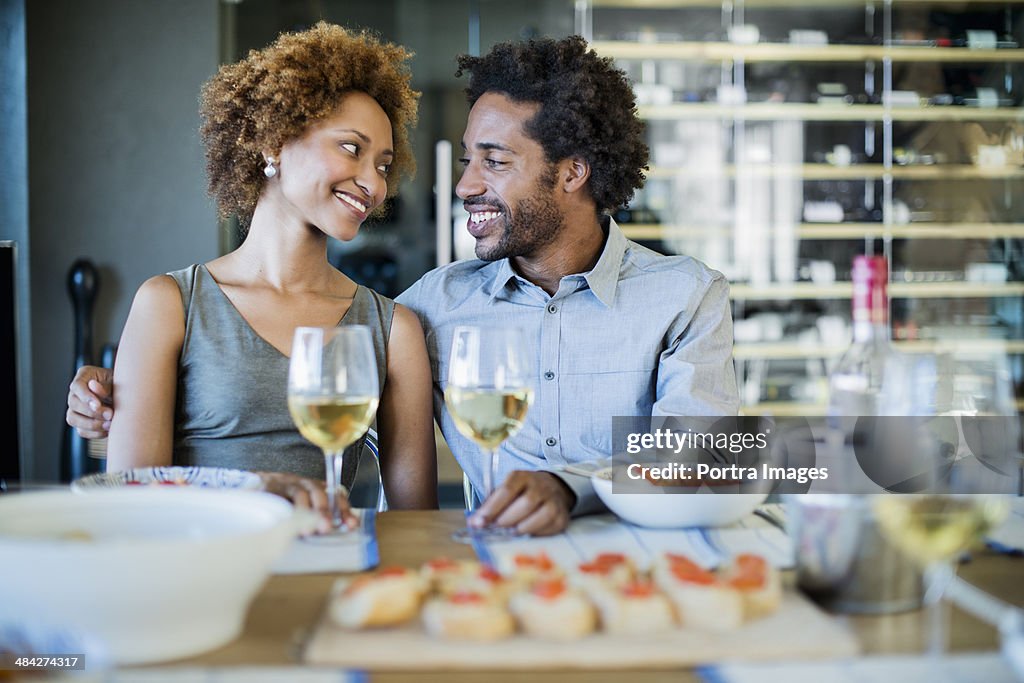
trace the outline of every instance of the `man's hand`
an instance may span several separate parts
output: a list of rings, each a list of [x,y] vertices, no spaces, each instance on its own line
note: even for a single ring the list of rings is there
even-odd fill
[[[548,472],[526,471],[514,471],[467,520],[470,527],[481,528],[491,524],[503,527],[514,527],[518,533],[536,535],[552,535],[564,531],[570,520],[570,512],[575,502],[575,493],[555,475]]]
[[[298,508],[314,510],[320,516],[316,530],[319,534],[331,531],[332,525],[327,495],[324,481],[315,480],[288,473],[272,472],[257,472],[262,482],[262,490],[278,495],[290,501]],[[338,503],[342,519],[349,529],[356,528],[360,521],[352,511],[346,494],[338,496]]]
[[[79,435],[87,439],[98,439],[107,437],[113,415],[112,401],[113,385],[113,373],[110,369],[92,366],[82,366],[77,372],[69,388],[66,422],[78,431]]]

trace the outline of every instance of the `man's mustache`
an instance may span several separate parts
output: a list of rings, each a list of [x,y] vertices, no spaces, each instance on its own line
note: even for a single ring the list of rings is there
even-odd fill
[[[469,200],[464,202],[463,208],[468,212],[470,206],[471,206],[479,210],[480,207],[487,207],[503,213],[507,213],[507,208],[504,204],[495,201],[475,200]]]

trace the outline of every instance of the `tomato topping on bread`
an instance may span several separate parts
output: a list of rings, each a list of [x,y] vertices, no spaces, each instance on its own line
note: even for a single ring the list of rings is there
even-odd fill
[[[484,596],[477,592],[467,591],[459,591],[452,594],[448,597],[449,602],[456,604],[468,604],[481,603],[485,600]]]
[[[653,583],[648,580],[634,580],[621,588],[621,592],[624,596],[632,598],[642,598],[651,596],[656,592]]]
[[[534,595],[546,599],[555,599],[566,593],[567,588],[564,580],[560,578],[549,580],[542,580],[535,583],[531,590]]]
[[[757,589],[764,586],[770,569],[765,559],[759,556],[748,554],[744,554],[735,558],[732,573],[729,579],[729,585],[741,590],[748,589]]]
[[[514,559],[514,563],[517,568],[530,568],[545,572],[554,569],[555,565],[546,553],[542,552],[535,555],[521,554],[516,555]]]
[[[403,576],[409,573],[411,571],[405,567],[397,566],[389,566],[380,569],[376,574],[377,577],[398,576]]]
[[[480,578],[493,583],[501,581],[502,577],[494,568],[484,564],[481,568],[478,574]]]
[[[461,565],[458,562],[447,557],[440,557],[431,560],[424,564],[425,566],[434,571],[445,571],[458,569]]]

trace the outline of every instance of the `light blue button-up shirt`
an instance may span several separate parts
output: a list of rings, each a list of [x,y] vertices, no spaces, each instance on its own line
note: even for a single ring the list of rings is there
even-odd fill
[[[612,416],[703,416],[736,414],[739,405],[732,356],[732,324],[727,283],[722,274],[687,256],[664,256],[626,239],[614,221],[606,219],[607,239],[599,260],[590,272],[563,277],[553,296],[518,275],[508,259],[491,262],[477,260],[461,261],[430,271],[396,299],[417,314],[424,328],[433,375],[435,416],[455,457],[479,492],[488,463],[478,446],[458,432],[444,402],[452,335],[457,325],[506,325],[520,327],[532,348],[534,400],[521,430],[502,445],[497,483],[516,469],[557,471],[561,465],[611,457]],[[589,479],[560,474],[577,495],[576,513],[596,507]]]

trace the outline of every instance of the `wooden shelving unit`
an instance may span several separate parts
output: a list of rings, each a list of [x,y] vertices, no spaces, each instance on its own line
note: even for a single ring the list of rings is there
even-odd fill
[[[836,44],[819,46],[782,43],[762,43],[747,45],[722,42],[663,42],[594,41],[591,46],[603,55],[618,59],[671,59],[714,62],[743,61],[747,63],[770,62],[836,62],[855,63],[888,59],[894,62],[956,63],[1024,62],[1024,49],[1014,48],[992,49],[976,49],[961,47],[849,45]]]
[[[652,166],[647,173],[648,180],[684,178],[735,178],[739,176],[748,177],[797,178],[810,181],[825,180],[879,180],[886,179],[931,181],[938,180],[961,180],[1024,179],[1024,167],[1010,166],[986,167],[967,164],[945,164],[894,166],[887,169],[883,164],[854,164],[846,166],[809,163],[805,164],[747,164],[740,167],[730,164],[717,167],[674,167]]]
[[[738,343],[734,345],[734,357],[737,361],[744,360],[828,359],[838,357],[846,350],[847,346],[827,346],[819,344],[802,344],[796,341],[782,342]],[[990,353],[1004,353],[1010,355],[1024,354],[1024,341],[1020,340],[985,339],[895,341],[892,345],[902,353],[934,353],[945,350]]]
[[[592,5],[596,8],[641,9],[717,8],[721,8],[722,4],[721,0],[593,0]],[[892,6],[935,5],[951,5],[962,7],[966,4],[995,6],[1024,4],[1024,0],[892,0]],[[824,4],[819,0],[742,0],[745,7],[802,8],[821,8]],[[871,0],[827,0],[830,7],[862,7]],[[879,6],[883,4],[881,0],[870,3]]]
[[[791,401],[765,401],[754,404],[741,406],[740,415],[769,415],[779,417],[820,417],[827,414],[827,405],[823,403],[810,403]]]
[[[771,230],[789,230],[794,238],[813,240],[857,239],[866,237],[902,239],[1012,239],[1024,238],[1024,224],[962,223],[953,224],[915,223],[888,226],[881,223],[799,223],[790,225],[765,226]],[[730,238],[733,234],[733,228],[725,226],[694,226],[634,223],[621,225],[625,236],[635,240],[656,240],[718,238]]]
[[[765,401],[754,404],[741,406],[740,414],[748,416],[801,417],[822,417],[827,415],[827,404],[815,402],[814,403],[793,401]],[[1024,414],[1024,399],[1016,399],[1015,406],[1018,413]]]
[[[1015,121],[1024,121],[1024,108],[1014,107],[997,107],[991,108],[960,106],[905,107],[861,104],[773,103],[752,103],[733,105],[700,102],[663,105],[650,105],[638,107],[639,115],[646,120],[716,120],[739,121],[847,121],[851,122],[914,121],[980,121],[1006,122]]]
[[[840,263],[850,250],[886,254],[896,273],[915,272],[938,281],[890,282],[889,294],[912,323],[921,320],[924,333],[947,329],[944,308],[996,322],[977,339],[900,341],[896,347],[909,354],[949,348],[1024,356],[1024,339],[996,339],[1001,333],[1019,337],[1024,326],[1024,289],[1020,265],[1024,224],[1021,149],[1024,144],[1024,108],[1018,90],[1024,79],[1024,0],[689,0],[592,0],[577,18],[599,32],[592,46],[599,54],[618,60],[640,84],[638,114],[648,122],[653,159],[683,161],[651,165],[646,191],[634,208],[645,222],[620,224],[629,239],[660,242],[666,251],[691,253],[734,277],[730,294],[736,319],[767,313],[783,317],[788,335],[807,326],[795,309],[838,315],[852,295],[852,283],[787,282],[805,263],[824,260]],[[783,341],[734,345],[742,396],[775,397],[781,378],[762,361],[787,360],[776,372],[793,373],[808,360],[807,383],[792,386],[796,396],[818,396],[823,362],[836,358],[846,347]],[[825,402],[764,401],[743,408],[745,414],[824,415]],[[943,280],[951,272],[966,278],[971,264],[1001,263],[1010,282]],[[802,222],[812,203],[826,201],[835,216],[882,216],[879,222]],[[834,42],[815,45],[780,42],[793,29],[817,29]],[[941,47],[898,43],[943,36],[968,37],[975,47]],[[743,25],[758,27],[762,41],[752,44],[724,41]],[[909,260],[929,250],[959,252],[964,257],[950,269],[943,258]],[[799,163],[799,159],[835,159],[840,145],[847,147],[852,164]],[[969,17],[961,27],[934,18],[936,13]],[[598,10],[613,10],[599,27]],[[947,200],[951,193],[962,193],[963,203]],[[990,31],[980,37],[966,32],[977,28]],[[828,94],[849,92],[845,101]],[[961,146],[933,142],[955,139]],[[842,26],[828,23],[842,14]],[[897,158],[921,162],[899,165]]]
[[[933,299],[947,298],[952,299],[1018,297],[1024,296],[1024,282],[990,283],[961,282],[917,282],[913,283],[895,282],[891,283],[888,289],[890,298],[897,299],[902,298]],[[827,285],[800,282],[791,284],[768,284],[762,285],[732,284],[730,294],[733,300],[758,301],[805,300],[812,299],[850,299],[852,295],[852,284],[848,282],[838,282]]]

